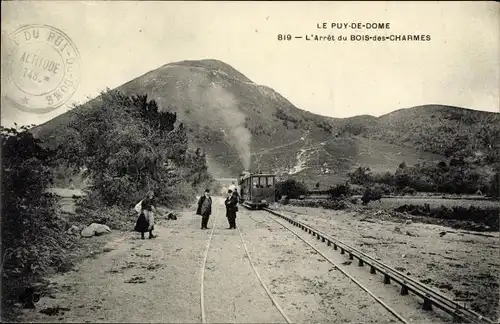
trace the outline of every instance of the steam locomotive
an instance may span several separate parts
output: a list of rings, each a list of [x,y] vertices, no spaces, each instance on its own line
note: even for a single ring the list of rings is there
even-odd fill
[[[268,207],[270,203],[276,202],[275,191],[276,175],[272,174],[258,173],[251,173],[244,171],[238,180],[238,184],[240,188],[240,203],[245,205],[253,209],[260,209],[263,207]]]

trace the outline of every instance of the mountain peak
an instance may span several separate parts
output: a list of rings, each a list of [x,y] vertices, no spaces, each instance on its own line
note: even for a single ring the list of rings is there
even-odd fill
[[[457,153],[464,155],[480,150],[480,143],[474,140],[485,124],[497,129],[500,124],[500,114],[482,112],[435,104],[402,109],[380,117],[365,115],[342,119],[321,116],[299,109],[272,88],[254,83],[230,65],[217,59],[182,60],[167,64],[134,79],[115,89],[128,96],[140,94],[156,101],[160,109],[177,113],[177,120],[185,125],[192,148],[202,148],[206,155],[210,172],[217,177],[232,177],[239,174],[243,168],[252,171],[259,170],[284,174],[301,170],[293,176],[307,181],[340,182],[347,180],[347,174],[360,165],[369,166],[373,172],[394,171],[402,161],[411,166],[421,160],[435,161],[444,159],[442,153],[451,156]],[[70,111],[32,130],[35,135],[54,147],[65,143],[68,126],[78,115]],[[491,114],[484,123],[475,122],[484,114]],[[92,108],[91,102],[74,109]],[[326,173],[325,168],[336,171]]]
[[[253,83],[251,80],[230,65],[222,61],[215,59],[202,59],[200,60],[186,60],[175,62],[171,62],[161,67],[164,68],[178,66],[193,68],[201,68],[213,73],[220,73],[224,74],[230,78],[235,79],[242,82],[246,82]]]

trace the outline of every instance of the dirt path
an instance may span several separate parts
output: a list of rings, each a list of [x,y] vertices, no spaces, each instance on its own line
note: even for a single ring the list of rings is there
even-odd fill
[[[24,310],[22,320],[26,322],[144,322],[201,323],[201,267],[211,230],[200,231],[200,217],[189,211],[180,213],[178,220],[160,222],[156,231],[158,237],[152,240],[141,240],[138,233],[112,233],[108,245],[109,252],[84,261],[73,271],[50,278],[52,289],[51,295],[42,297],[35,310]],[[303,242],[256,211],[247,211],[241,206],[237,222],[257,270],[265,284],[287,316],[295,323],[317,322],[328,323],[389,323],[394,319],[389,313],[313,251],[304,247]],[[208,255],[204,278],[204,299],[207,323],[286,323],[285,319],[274,305],[251,267],[237,230],[229,230],[221,198],[214,198],[214,213],[209,222],[209,227],[216,226]],[[59,312],[52,315],[46,315],[40,311],[59,307]]]
[[[192,212],[183,212],[177,221],[171,221],[158,224],[156,232],[157,238],[150,240],[141,240],[138,233],[124,233],[107,244],[112,251],[87,260],[80,264],[77,271],[50,278],[54,289],[53,298],[41,298],[36,311],[25,310],[23,321],[36,322],[155,322],[190,323],[201,322],[199,296],[200,291],[199,278],[200,265],[208,235],[208,231],[200,231],[200,218]],[[42,309],[59,307],[68,309],[64,313],[51,316],[40,313]]]
[[[273,306],[272,301],[265,291],[251,266],[237,230],[229,230],[227,219],[220,213],[215,221],[216,226],[210,247],[206,265],[204,280],[205,291],[204,291],[206,314],[206,320],[210,323],[286,323],[278,309]],[[237,219],[238,225],[243,231],[249,221],[240,214]]]

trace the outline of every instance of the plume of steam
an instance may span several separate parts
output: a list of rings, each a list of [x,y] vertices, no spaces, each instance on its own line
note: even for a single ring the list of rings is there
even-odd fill
[[[201,126],[205,126],[214,130],[223,131],[226,137],[226,142],[231,145],[237,152],[244,168],[248,170],[250,166],[250,154],[251,134],[245,126],[245,114],[240,111],[238,100],[229,91],[217,85],[204,75],[194,74],[191,78],[188,88],[188,96],[192,103],[198,107],[197,114],[199,114],[199,122]]]
[[[231,145],[237,152],[244,169],[249,170],[251,161],[250,146],[251,148],[251,134],[245,126],[245,119],[246,115],[240,110],[237,98],[229,91],[224,88],[219,84],[217,79],[203,72],[199,73],[191,72],[185,86],[178,88],[179,94],[185,98],[186,95],[194,106],[198,108],[195,113],[200,117],[197,118],[200,126],[204,126],[210,129],[224,132],[226,139],[226,143]]]
[[[228,91],[221,87],[209,87],[203,94],[202,102],[204,114],[210,121],[219,120],[214,124],[224,129],[227,137],[238,153],[241,161],[246,171],[250,168],[251,154],[250,156],[251,134],[245,126],[245,115],[240,111],[236,98]]]

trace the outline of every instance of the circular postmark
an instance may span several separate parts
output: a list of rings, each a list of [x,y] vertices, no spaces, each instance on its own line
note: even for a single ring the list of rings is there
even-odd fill
[[[12,46],[8,55],[8,89],[6,96],[8,100],[21,110],[34,113],[47,113],[63,105],[74,93],[78,87],[80,79],[80,59],[78,50],[70,38],[62,31],[54,27],[46,25],[27,25],[19,28],[9,35]]]

